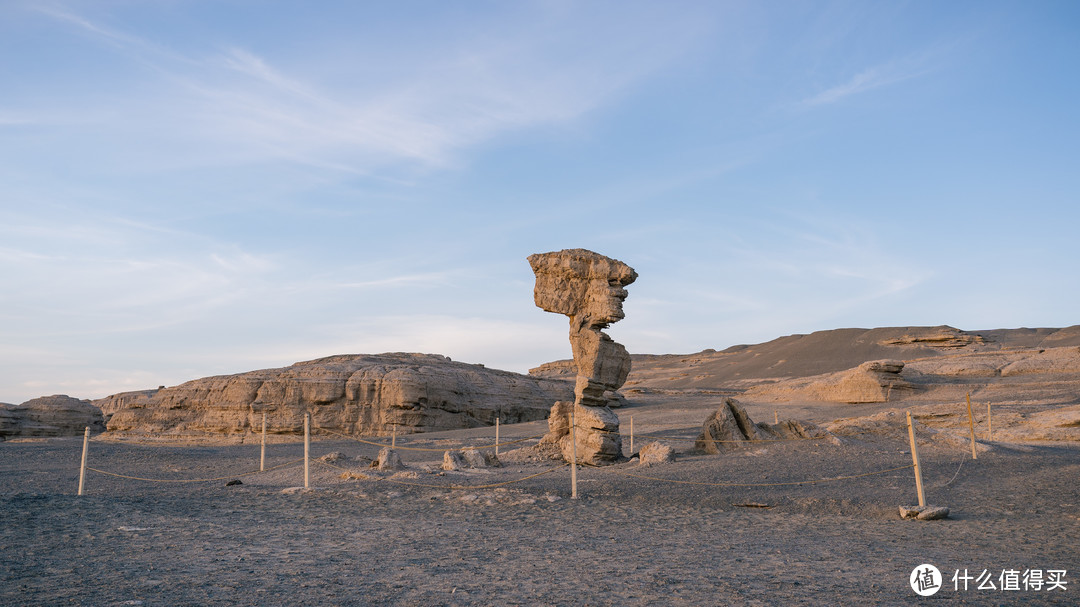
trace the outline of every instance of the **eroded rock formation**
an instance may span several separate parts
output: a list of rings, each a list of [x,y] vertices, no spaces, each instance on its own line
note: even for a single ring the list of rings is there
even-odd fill
[[[291,434],[302,432],[304,412],[311,412],[314,427],[347,434],[390,435],[396,425],[398,432],[437,431],[493,425],[497,417],[505,424],[545,419],[552,400],[570,397],[572,387],[565,381],[540,379],[459,362],[437,355],[395,353],[376,355],[341,355],[295,364],[289,367],[199,379],[176,386],[142,393],[122,393],[94,402],[112,416],[108,424],[109,432],[184,436],[242,435],[260,431],[263,410],[268,411],[270,433]]]
[[[0,439],[18,437],[48,437],[81,435],[86,427],[90,427],[94,434],[105,430],[104,418],[100,409],[87,400],[82,400],[63,395],[53,395],[30,400],[18,406],[0,404]]]
[[[776,424],[754,423],[740,403],[733,398],[726,398],[703,424],[701,433],[696,440],[694,447],[696,451],[708,454],[714,454],[739,447],[749,441],[765,441],[781,439],[802,439],[835,438],[828,432],[811,423],[797,420],[783,420]]]
[[[752,388],[745,393],[747,397],[763,400],[779,401],[800,399],[848,403],[882,403],[900,399],[915,391],[915,386],[901,375],[906,365],[903,361],[889,359],[864,362],[857,367],[846,371],[807,378],[788,380]]]
[[[638,453],[639,459],[639,465],[646,466],[656,464],[676,462],[676,454],[674,449],[670,446],[657,441],[653,441],[643,446]]]
[[[571,321],[569,335],[576,372],[574,403],[558,402],[552,407],[549,422],[550,431],[543,442],[558,444],[567,460],[571,460],[574,447],[569,437],[576,434],[576,453],[579,461],[596,464],[615,462],[621,455],[621,441],[618,418],[608,406],[619,397],[614,392],[625,383],[631,367],[630,355],[622,345],[613,341],[603,330],[624,317],[622,305],[627,295],[625,287],[635,281],[638,274],[623,262],[583,249],[569,249],[561,251],[531,255],[528,259],[536,277],[534,303],[545,311],[567,315]],[[570,417],[574,419],[575,432],[570,432]]]
[[[727,398],[722,403],[720,407],[704,422],[701,433],[694,444],[695,450],[709,454],[715,454],[738,445],[741,441],[765,440],[767,436],[749,417],[745,410],[738,401],[732,398]]]

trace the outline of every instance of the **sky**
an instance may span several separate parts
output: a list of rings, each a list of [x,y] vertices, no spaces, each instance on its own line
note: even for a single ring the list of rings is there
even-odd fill
[[[1078,325],[1080,237],[1080,3],[967,1],[502,1],[294,2],[266,0],[0,0],[0,402],[17,403],[50,393],[90,398],[340,354],[411,351],[520,372],[570,355],[567,318],[534,307],[528,254],[582,247],[622,260],[637,270],[621,320],[608,333],[634,353],[686,353],[835,328],[948,324],[966,330]]]

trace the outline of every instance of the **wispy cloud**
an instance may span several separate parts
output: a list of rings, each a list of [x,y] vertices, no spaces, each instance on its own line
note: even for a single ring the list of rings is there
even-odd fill
[[[128,122],[127,133],[154,133],[187,141],[199,150],[212,149],[208,161],[219,162],[224,154],[241,162],[268,158],[285,159],[331,170],[362,174],[401,161],[425,167],[454,165],[461,150],[509,131],[576,119],[673,58],[688,35],[674,35],[681,42],[639,40],[632,28],[621,30],[591,14],[589,23],[616,33],[601,46],[592,43],[594,33],[574,22],[587,19],[573,11],[539,25],[527,22],[527,11],[508,11],[510,20],[492,34],[435,43],[435,50],[419,56],[388,48],[386,70],[396,76],[372,83],[340,76],[322,81],[302,64],[277,65],[270,57],[237,43],[227,47],[177,51],[70,10],[44,9],[43,14],[77,27],[164,75],[149,98],[144,93],[118,118]],[[685,34],[694,27],[693,20],[671,17],[669,26]],[[570,64],[560,59],[570,49],[578,50]],[[206,154],[192,153],[186,161],[208,160]]]
[[[870,67],[858,73],[841,83],[832,86],[800,101],[796,105],[803,108],[809,108],[837,103],[857,95],[919,77],[931,72],[934,68],[928,65],[932,55],[927,53],[921,53],[901,60]]]

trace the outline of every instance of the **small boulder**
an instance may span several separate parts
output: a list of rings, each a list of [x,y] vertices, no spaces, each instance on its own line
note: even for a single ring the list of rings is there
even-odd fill
[[[462,451],[463,458],[470,468],[500,467],[500,463],[493,453],[474,449],[466,449]]]
[[[442,469],[448,471],[494,467],[497,467],[501,465],[498,459],[491,453],[485,452],[475,449],[466,449],[462,451],[447,450],[444,454]]]
[[[674,462],[676,458],[674,449],[668,445],[655,441],[647,444],[640,449],[639,454],[639,465],[649,465],[653,464]]]
[[[456,451],[447,450],[444,454],[442,469],[446,471],[454,471],[464,469],[468,466],[467,465],[461,453]]]
[[[395,471],[404,469],[406,467],[403,463],[396,451],[388,447],[385,447],[380,450],[377,460],[371,466],[381,471]]]
[[[900,517],[904,519],[935,520],[947,518],[950,511],[948,507],[928,505],[926,506],[899,506]]]

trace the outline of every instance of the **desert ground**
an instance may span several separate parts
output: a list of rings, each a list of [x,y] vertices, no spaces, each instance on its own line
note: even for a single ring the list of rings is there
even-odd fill
[[[964,401],[896,403],[744,402],[754,421],[794,418],[817,424],[831,433],[828,439],[746,443],[712,456],[693,453],[693,439],[722,396],[705,391],[639,392],[619,412],[627,455],[629,417],[634,417],[635,449],[656,437],[677,449],[677,461],[643,467],[636,461],[578,470],[578,499],[572,499],[569,467],[531,455],[533,439],[501,447],[502,467],[442,472],[442,449],[489,445],[495,440],[491,427],[397,437],[405,471],[382,472],[369,468],[380,447],[317,431],[312,443],[310,488],[303,490],[303,445],[298,436],[280,438],[267,445],[267,472],[259,473],[258,436],[208,444],[92,439],[87,466],[113,474],[154,479],[216,479],[203,482],[148,482],[88,471],[84,496],[77,496],[81,438],[19,439],[0,443],[0,605],[820,605],[909,605],[924,601],[980,605],[1080,603],[1080,443],[1070,435],[1038,438],[1016,431],[1032,419],[1052,419],[1071,434],[1078,406],[1054,401],[995,405],[994,432],[1005,439],[986,441],[986,420],[977,402],[978,459],[972,459]],[[947,520],[901,520],[897,507],[918,502],[903,411],[914,412],[927,502],[951,508]],[[1065,588],[1004,590],[1002,582],[1030,571],[1064,571]],[[919,598],[908,584],[913,568],[932,563],[943,573],[942,589],[933,597]],[[541,435],[545,421],[501,426],[502,443]],[[966,570],[973,580],[954,588],[953,575]],[[983,572],[996,589],[977,589]]]

